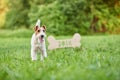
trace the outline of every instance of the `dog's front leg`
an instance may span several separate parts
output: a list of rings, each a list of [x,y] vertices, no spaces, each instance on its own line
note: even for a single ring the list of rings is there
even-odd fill
[[[45,58],[43,57],[47,57],[47,54],[45,50],[40,51],[42,52],[41,55],[41,61]]]
[[[44,43],[43,49],[42,53],[43,51],[43,56],[46,57],[47,57],[46,46]]]
[[[37,60],[37,54],[34,48],[31,48],[31,55],[32,61]]]
[[[47,53],[45,48],[44,50],[42,50],[43,57],[47,57]]]
[[[43,61],[44,57],[43,52],[41,54],[41,61]]]
[[[41,53],[42,51],[41,56],[41,60],[43,60],[45,56],[46,58],[47,56],[47,55],[45,43],[43,43],[41,49]]]

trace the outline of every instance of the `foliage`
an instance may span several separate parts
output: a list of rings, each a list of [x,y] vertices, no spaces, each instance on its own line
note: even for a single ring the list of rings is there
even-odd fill
[[[36,22],[36,19],[40,18],[42,23],[42,24],[47,26],[48,32],[54,33],[57,34],[60,32],[58,31],[59,29],[61,34],[62,33],[63,34],[65,29],[64,25],[65,27],[64,21],[65,17],[59,9],[60,9],[60,4],[57,3],[57,1],[55,2],[48,5],[34,6],[33,7],[31,10],[31,12],[29,14],[30,19],[30,23],[33,23],[31,27],[35,27],[34,26]],[[57,7],[54,7],[55,6]]]
[[[8,13],[7,15],[5,28],[10,28],[14,29],[19,27],[22,26],[29,27],[28,20],[28,15],[27,15],[29,10],[29,6],[30,7],[28,3],[28,0],[16,0],[18,1],[14,0],[14,1],[9,0],[8,4],[9,3],[10,10],[11,9]]]
[[[0,80],[102,80],[119,80],[120,78],[119,73],[120,75],[120,63],[119,65],[120,59],[120,43],[120,37],[119,35],[105,36],[82,36],[82,46],[79,48],[69,48],[59,49],[51,51],[47,50],[48,56],[42,63],[40,60],[40,54],[38,54],[38,60],[33,62],[31,61],[30,54],[30,37],[28,37],[26,38],[23,34],[23,37],[19,38],[14,37],[16,36],[11,37],[1,38],[1,35],[0,38],[0,48]],[[22,34],[17,31],[13,33],[20,33],[15,36]],[[10,32],[9,33],[13,35],[15,35]],[[65,36],[61,36],[65,38],[67,37]],[[2,34],[1,31],[0,34]]]
[[[97,0],[88,1],[90,0],[68,0],[58,0],[60,1],[55,1],[51,3],[45,5],[41,5],[39,6],[35,5],[35,6],[31,8],[29,15],[30,19],[30,23],[34,23],[30,26],[33,27],[33,24],[35,24],[37,18],[40,18],[42,21],[44,25],[45,23],[47,27],[48,25],[48,29],[50,33],[53,33],[57,35],[65,34],[65,35],[69,33],[70,34],[75,34],[73,33],[78,32],[82,34],[90,34],[91,30],[94,32],[109,32],[111,33],[116,32],[115,30],[120,28],[119,24],[120,24],[118,16],[119,14],[120,7],[115,7],[117,2],[120,2],[118,1],[117,0],[116,4],[114,0],[109,3],[109,1],[99,0],[95,1]],[[93,22],[94,17],[95,15],[98,19],[98,21],[97,22]],[[93,30],[90,28],[93,23],[96,30]],[[112,10],[112,14],[111,12]],[[116,10],[118,11],[115,11]]]
[[[32,36],[33,32],[32,30],[26,29],[20,29],[16,30],[0,30],[0,38],[9,38],[7,37],[12,38],[12,37],[19,38],[24,38],[22,37],[27,38],[28,38]],[[3,36],[3,34],[4,34],[4,35]]]
[[[33,28],[37,20],[37,19],[41,19],[42,23],[42,25],[46,25],[49,33],[57,35],[68,35],[72,34],[76,32],[83,34],[97,33],[107,33],[105,32],[112,33],[120,33],[120,19],[119,21],[120,15],[120,1],[118,0],[78,0],[18,0],[16,1],[9,1],[10,6],[10,10],[7,14],[6,23],[5,28],[18,28],[20,27]]]
[[[7,0],[0,0],[0,28],[2,28],[4,26],[5,22],[6,14],[8,11],[9,10],[7,4],[8,4]]]

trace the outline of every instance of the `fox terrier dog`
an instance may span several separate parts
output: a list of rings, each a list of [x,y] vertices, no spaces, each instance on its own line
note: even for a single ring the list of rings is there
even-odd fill
[[[40,28],[40,20],[37,20],[36,24],[34,28],[34,34],[32,35],[31,42],[31,56],[32,60],[37,60],[37,52],[40,51],[41,51],[41,60],[42,60],[46,57],[47,57],[46,47],[45,42],[46,33],[45,35],[46,27],[45,26],[41,26]]]

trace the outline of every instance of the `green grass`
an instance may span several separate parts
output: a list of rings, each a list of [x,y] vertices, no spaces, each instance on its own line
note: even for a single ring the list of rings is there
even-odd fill
[[[17,35],[13,37],[12,36],[5,36],[7,37],[2,36],[0,39],[0,80],[120,80],[120,35],[102,36],[82,36],[82,42],[81,40],[82,46],[79,48],[74,48],[76,49],[71,48],[67,48],[54,50],[50,51],[51,50],[47,50],[48,56],[42,63],[40,60],[40,54],[38,54],[38,60],[33,62],[31,61],[30,54],[30,39],[29,34],[26,38],[22,33],[23,37],[21,36],[20,38],[16,37]],[[0,33],[1,36],[3,34],[1,33]],[[62,36],[62,38],[64,37],[66,36]]]

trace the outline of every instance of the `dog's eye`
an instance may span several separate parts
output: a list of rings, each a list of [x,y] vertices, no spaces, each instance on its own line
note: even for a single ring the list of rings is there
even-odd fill
[[[37,31],[40,32],[40,30]]]
[[[42,31],[45,32],[45,30]]]

